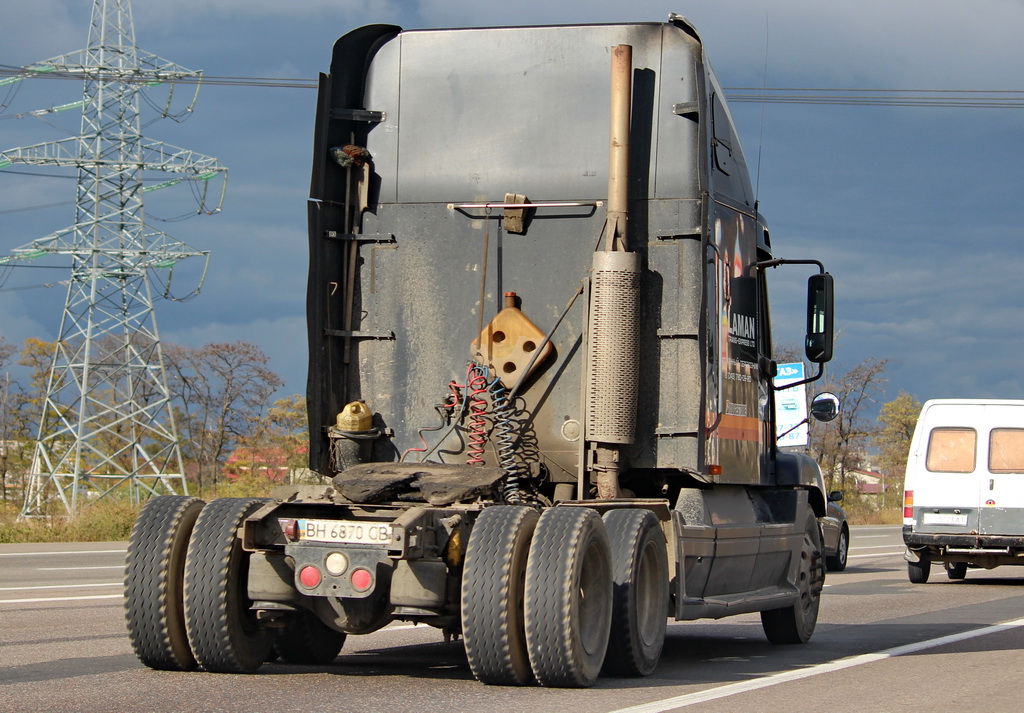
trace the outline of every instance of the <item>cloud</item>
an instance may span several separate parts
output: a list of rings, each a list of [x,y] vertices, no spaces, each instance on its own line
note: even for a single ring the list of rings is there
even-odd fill
[[[891,387],[918,395],[1024,395],[1012,366],[1022,347],[1019,243],[1017,161],[1024,139],[1018,112],[1004,111],[783,106],[758,105],[733,106],[751,168],[761,154],[759,196],[777,254],[788,258],[819,257],[836,277],[839,318],[844,332],[836,359],[849,366],[865,358],[892,358]],[[286,393],[305,390],[305,195],[308,188],[315,91],[206,86],[193,116],[181,126],[163,121],[146,128],[146,135],[216,157],[232,171],[223,214],[159,226],[191,245],[214,252],[204,293],[184,305],[157,303],[158,320],[165,340],[194,344],[238,338],[258,342],[288,381]],[[847,4],[805,0],[709,0],[682,4],[701,35],[725,86],[762,86],[767,42],[767,85],[813,87],[1014,89],[1024,53],[1017,36],[1024,23],[1024,3],[1014,1],[868,0]],[[312,77],[329,67],[334,40],[354,27],[375,22],[396,23],[407,28],[663,20],[681,4],[659,0],[497,3],[474,0],[232,0],[135,1],[134,16],[140,47],[216,76]],[[7,7],[0,63],[18,65],[84,47],[90,4],[79,0],[35,0]],[[0,294],[4,335],[53,337],[59,322],[63,289]],[[777,339],[801,339],[805,274],[783,268],[770,273]],[[0,176],[0,210],[72,199],[74,182]],[[3,215],[0,253],[72,222],[71,207]],[[20,88],[10,112],[79,98],[78,82],[40,82]],[[67,135],[37,120],[1,120],[0,147],[18,146]],[[59,125],[74,133],[78,118],[67,115]],[[154,194],[152,217],[164,216]],[[18,284],[33,282],[35,275],[17,275]]]

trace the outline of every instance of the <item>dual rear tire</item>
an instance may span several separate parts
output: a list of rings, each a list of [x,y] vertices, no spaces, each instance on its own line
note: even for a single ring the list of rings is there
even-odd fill
[[[564,507],[547,509],[540,515],[530,507],[496,506],[485,509],[474,525],[467,550],[462,593],[462,621],[467,655],[473,675],[484,683],[522,685],[534,678],[542,685],[556,687],[583,687],[591,685],[601,672],[613,675],[645,675],[654,669],[661,652],[667,616],[668,584],[665,542],[655,515],[645,510],[614,510],[602,518],[590,508]]]
[[[185,496],[161,496],[151,499],[140,512],[129,539],[124,581],[125,613],[130,642],[139,660],[151,669],[189,671],[201,666],[211,672],[246,673],[254,671],[265,661],[278,657],[289,663],[324,664],[336,658],[345,640],[345,635],[326,626],[312,613],[302,609],[292,614],[278,638],[257,622],[247,592],[249,555],[242,548],[236,532],[244,520],[262,504],[262,500],[223,498],[205,504],[201,499]]]
[[[185,496],[161,496],[150,500],[141,510],[129,538],[124,581],[125,613],[130,642],[137,656],[145,665],[158,670],[187,671],[196,668],[197,662],[190,647],[185,626],[183,599],[183,583],[186,554],[190,537],[204,504],[199,498]]]
[[[192,533],[185,564],[184,585],[185,624],[190,645],[197,661],[206,671],[224,673],[252,673],[270,656],[274,643],[271,633],[257,621],[247,591],[249,554],[243,550],[237,531],[247,517],[263,504],[262,499],[222,498],[211,501],[201,512]]]

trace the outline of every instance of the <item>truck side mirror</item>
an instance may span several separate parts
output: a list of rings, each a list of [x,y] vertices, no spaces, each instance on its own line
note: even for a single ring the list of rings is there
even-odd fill
[[[839,398],[830,392],[824,392],[815,396],[811,403],[810,410],[811,415],[817,420],[821,422],[828,422],[833,420],[839,415],[841,407]]]
[[[805,355],[810,362],[820,364],[831,361],[833,352],[833,277],[827,271],[810,276],[808,283],[807,326],[805,341]]]

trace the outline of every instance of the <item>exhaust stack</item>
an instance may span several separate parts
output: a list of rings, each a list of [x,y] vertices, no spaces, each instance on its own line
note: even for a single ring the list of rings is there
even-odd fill
[[[608,207],[604,230],[605,237],[604,250],[595,252],[592,265],[592,280],[588,334],[588,379],[586,399],[586,437],[592,448],[591,470],[595,472],[599,499],[619,498],[620,446],[634,443],[639,376],[639,338],[640,254],[627,251],[629,132],[631,106],[632,46],[618,45],[612,49]]]

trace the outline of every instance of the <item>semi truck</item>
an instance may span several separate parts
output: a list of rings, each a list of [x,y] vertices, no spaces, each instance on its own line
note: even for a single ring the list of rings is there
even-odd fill
[[[820,526],[827,500],[820,470],[811,458],[776,446],[768,275],[776,270],[807,282],[805,357],[820,374],[832,355],[833,280],[820,261],[775,257],[725,97],[694,26],[674,14],[664,23],[404,31],[393,25],[370,25],[339,38],[328,73],[320,76],[308,211],[309,467],[319,480],[283,487],[268,499],[163,496],[146,503],[130,536],[125,579],[126,620],[140,661],[156,669],[251,673],[269,660],[324,665],[339,656],[347,636],[369,634],[399,620],[434,626],[446,640],[462,640],[473,677],[487,684],[584,687],[600,676],[642,676],[653,672],[661,656],[668,619],[693,620],[759,612],[767,639],[780,644],[807,642],[815,629],[824,577]]]

